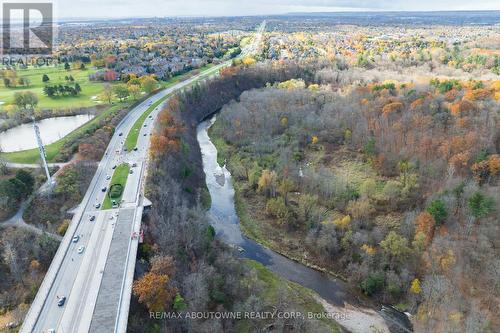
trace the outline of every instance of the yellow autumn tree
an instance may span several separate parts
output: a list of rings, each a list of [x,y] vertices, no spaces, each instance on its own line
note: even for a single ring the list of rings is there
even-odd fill
[[[410,292],[416,295],[421,293],[422,292],[421,285],[419,279],[415,278],[411,283]]]
[[[351,217],[348,215],[345,216],[337,219],[333,221],[333,224],[338,227],[342,229],[345,229],[349,227],[351,221]]]
[[[263,193],[268,197],[274,197],[276,196],[277,184],[277,175],[275,171],[271,171],[271,170],[267,169],[263,170],[261,175],[258,181],[258,190]]]
[[[363,244],[361,247],[361,248],[366,254],[370,255],[374,255],[376,252],[376,248],[367,244]]]

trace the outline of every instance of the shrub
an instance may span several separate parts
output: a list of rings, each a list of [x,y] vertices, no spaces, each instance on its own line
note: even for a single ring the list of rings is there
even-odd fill
[[[64,236],[68,228],[71,221],[67,219],[65,219],[60,225],[57,230],[57,233],[62,236]]]
[[[364,218],[368,217],[374,213],[375,209],[368,199],[361,199],[354,201],[350,201],[347,207],[347,212],[355,218]]]
[[[479,192],[475,192],[469,199],[468,204],[470,210],[474,217],[479,218],[486,216],[493,211],[494,207],[494,199],[490,198]]]
[[[119,198],[121,195],[123,190],[123,186],[120,184],[115,184],[111,186],[109,193],[110,198]]]
[[[401,187],[399,182],[391,180],[389,180],[385,185],[382,192],[384,200],[394,200],[396,199],[400,196],[401,192]]]
[[[174,310],[179,312],[184,310],[187,308],[187,304],[185,302],[183,297],[179,294],[177,294],[174,299],[172,307],[173,309]]]
[[[347,229],[349,226],[351,221],[351,217],[348,215],[345,216],[337,219],[333,221],[333,224],[339,228],[342,229]]]
[[[375,148],[376,142],[374,138],[372,138],[368,140],[368,142],[364,145],[363,150],[364,154],[365,154],[368,156],[374,156],[376,152],[376,146]]]
[[[379,291],[383,288],[385,280],[384,282],[384,275],[381,273],[374,273],[372,274],[371,274],[365,279],[360,283],[360,287],[366,295],[370,296]]]
[[[274,198],[267,201],[266,208],[266,213],[279,219],[286,219],[289,215],[289,211],[287,207],[283,198],[281,197],[277,197],[279,198]]]
[[[426,209],[429,214],[431,214],[435,221],[437,225],[441,225],[445,220],[447,216],[447,212],[446,211],[444,202],[440,199],[435,199],[437,200],[432,201],[428,207]]]
[[[376,192],[377,186],[375,180],[371,179],[367,179],[360,185],[360,189],[359,190],[361,197],[372,198]]]

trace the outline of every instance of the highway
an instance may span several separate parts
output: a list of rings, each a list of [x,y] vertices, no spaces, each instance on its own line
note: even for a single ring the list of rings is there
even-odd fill
[[[125,332],[138,242],[138,237],[132,236],[139,232],[144,199],[143,193],[150,137],[156,117],[165,102],[156,107],[141,128],[137,144],[137,150],[128,152],[124,150],[125,139],[136,121],[151,105],[160,99],[189,85],[195,81],[215,75],[222,68],[230,65],[232,61],[227,61],[184,81],[157,93],[133,108],[116,128],[112,138],[84,197],[76,212],[22,325],[20,332],[63,332],[67,333],[84,332]],[[128,162],[133,172],[128,177],[120,207],[107,210],[96,208],[97,203],[102,205],[106,194],[103,188],[109,188],[114,166]],[[265,21],[259,28],[252,43],[244,49],[243,54],[249,54],[255,51],[259,44],[265,25]],[[57,300],[66,297],[64,304],[59,305]]]

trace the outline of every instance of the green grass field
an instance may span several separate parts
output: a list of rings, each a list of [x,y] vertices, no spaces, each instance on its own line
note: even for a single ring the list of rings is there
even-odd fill
[[[54,108],[58,109],[76,107],[86,107],[96,105],[96,101],[91,98],[101,93],[105,83],[101,82],[90,82],[88,76],[96,71],[94,69],[76,70],[65,71],[62,64],[57,66],[45,66],[37,68],[17,69],[17,76],[29,79],[31,83],[30,87],[19,86],[12,88],[8,88],[4,86],[3,82],[0,83],[0,102],[4,102],[4,105],[12,104],[14,100],[14,93],[24,91],[30,91],[36,94],[39,99],[38,108],[47,109]],[[43,94],[43,89],[46,84],[42,82],[42,75],[47,74],[50,80],[47,85],[63,84],[72,85],[78,82],[83,91],[77,96],[58,97],[50,98]],[[74,82],[65,81],[65,76],[73,75]]]
[[[128,163],[123,163],[116,168],[113,174],[110,185],[106,194],[106,196],[102,205],[102,210],[111,209],[112,207],[112,202],[109,196],[109,192],[112,185],[119,184],[125,189],[126,182],[129,174],[130,166]],[[120,202],[123,195],[123,191],[119,198],[114,199],[118,203]]]

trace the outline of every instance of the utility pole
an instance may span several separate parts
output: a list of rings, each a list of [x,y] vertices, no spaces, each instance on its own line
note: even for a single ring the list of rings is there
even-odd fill
[[[49,172],[48,165],[46,160],[46,156],[45,149],[42,142],[38,125],[37,124],[34,117],[33,118],[33,126],[39,150],[41,159],[46,173],[47,178],[47,182],[50,183],[51,181],[51,177]]]

